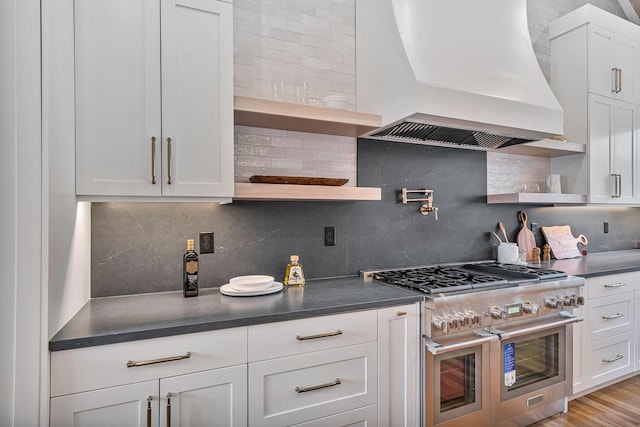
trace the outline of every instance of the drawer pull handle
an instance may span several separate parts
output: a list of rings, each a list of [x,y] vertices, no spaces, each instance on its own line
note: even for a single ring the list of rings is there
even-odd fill
[[[406,316],[407,314],[407,312],[403,311],[397,311],[397,316],[402,317],[402,316]]]
[[[127,362],[127,368],[138,367],[155,364],[168,362],[181,360],[183,359],[187,359],[191,357],[191,352],[187,352],[187,353],[183,355],[170,357],[159,359],[144,361],[136,362],[131,360]]]
[[[296,387],[295,390],[298,393],[302,393],[332,387],[341,384],[341,380],[338,378],[336,378],[335,381],[328,383],[304,388],[300,387]]]
[[[152,135],[151,141],[152,139],[151,150],[151,166],[152,184],[156,184],[155,166],[156,160],[156,137]]]
[[[147,427],[151,427],[152,425],[152,413],[151,402],[154,398],[152,396],[148,396],[147,401],[146,420],[146,425]]]
[[[623,356],[619,354],[614,357],[610,359],[604,359],[603,357],[602,361],[608,363],[614,362],[623,358]]]
[[[167,393],[167,398],[166,417],[167,415],[166,427],[171,427],[171,399],[172,395],[171,393]]]
[[[621,287],[626,285],[625,283],[619,282],[620,283],[610,284],[605,284],[604,287],[607,288],[614,288]]]
[[[338,329],[336,332],[332,332],[314,335],[302,336],[298,335],[296,336],[296,340],[301,341],[306,340],[310,340],[329,337],[342,335],[342,331]]]
[[[610,320],[618,318],[623,317],[623,314],[617,313],[613,315],[603,315],[602,318],[606,320]]]

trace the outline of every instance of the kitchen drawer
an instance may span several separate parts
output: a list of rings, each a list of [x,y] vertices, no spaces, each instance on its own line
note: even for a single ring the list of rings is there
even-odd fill
[[[591,278],[586,279],[587,294],[589,299],[598,298],[604,296],[608,296],[628,292],[633,292],[635,288],[636,276],[637,273],[632,272],[630,273],[623,273]]]
[[[377,405],[373,405],[367,407],[354,410],[323,418],[307,422],[301,424],[297,424],[292,427],[378,427],[377,412]]]
[[[239,364],[247,363],[247,328],[243,327],[138,341],[51,352],[51,397],[73,393],[138,382]],[[184,355],[190,351],[190,358],[136,367],[127,367],[128,361],[148,361]]]
[[[254,427],[271,426],[277,427],[300,423],[374,404],[377,400],[377,342],[367,343],[259,362],[249,363],[249,409],[249,425]]]
[[[617,378],[633,371],[633,350],[632,346],[633,336],[633,332],[628,332],[623,334],[612,336],[593,342],[588,345],[589,361],[589,375],[590,375],[589,388]]]
[[[626,293],[617,295],[589,300],[588,305],[587,319],[589,326],[588,340],[590,341],[605,338],[625,332],[632,331],[634,327],[634,293]]]
[[[342,314],[251,326],[248,333],[249,362],[256,361],[305,353],[373,341],[377,341],[377,314],[375,310],[367,310]]]

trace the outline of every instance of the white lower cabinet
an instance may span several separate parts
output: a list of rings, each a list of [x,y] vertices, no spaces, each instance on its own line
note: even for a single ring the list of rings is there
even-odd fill
[[[167,416],[171,417],[171,426],[246,426],[246,390],[247,380],[246,349],[247,335],[246,328],[229,329],[109,345],[53,352],[51,356],[51,427],[112,426],[167,426]]]
[[[639,309],[640,292],[635,292],[638,273],[623,273],[586,279],[584,291],[585,306],[581,309],[586,321],[574,328],[574,365],[573,394],[596,388],[633,372],[638,357],[636,347],[639,341],[633,337],[640,335],[640,329],[635,310]]]
[[[418,303],[399,307],[393,307],[378,310],[378,408],[380,426],[407,427],[415,427],[419,424],[420,416],[420,350],[419,329],[419,310]]]
[[[113,426],[195,427],[202,426],[296,426],[317,427],[358,426],[383,427],[418,426],[419,420],[419,305],[415,304],[213,331],[54,352],[51,356],[51,386],[50,427]]]

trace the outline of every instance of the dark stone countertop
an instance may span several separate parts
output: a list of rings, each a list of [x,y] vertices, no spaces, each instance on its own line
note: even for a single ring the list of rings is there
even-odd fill
[[[399,287],[377,282],[366,283],[361,277],[351,277],[311,281],[303,287],[287,288],[275,294],[249,297],[233,297],[220,294],[219,288],[202,288],[198,297],[185,299],[180,291],[98,298],[90,300],[49,342],[49,350],[53,351],[86,347],[220,329],[289,320],[367,309],[373,309],[416,302],[422,298],[417,294]]]
[[[549,263],[549,267],[553,269],[564,271],[571,275],[580,276],[586,278],[628,272],[640,270],[640,250],[624,250],[620,251],[616,251],[590,254],[576,258],[557,260],[553,260]],[[541,267],[547,264],[542,262]]]

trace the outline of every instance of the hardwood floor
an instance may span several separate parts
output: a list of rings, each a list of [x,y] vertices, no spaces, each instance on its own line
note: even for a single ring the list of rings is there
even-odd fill
[[[564,414],[559,414],[534,424],[531,426],[540,427],[615,427],[640,426],[640,374],[623,381],[579,398],[569,401],[568,412]]]

